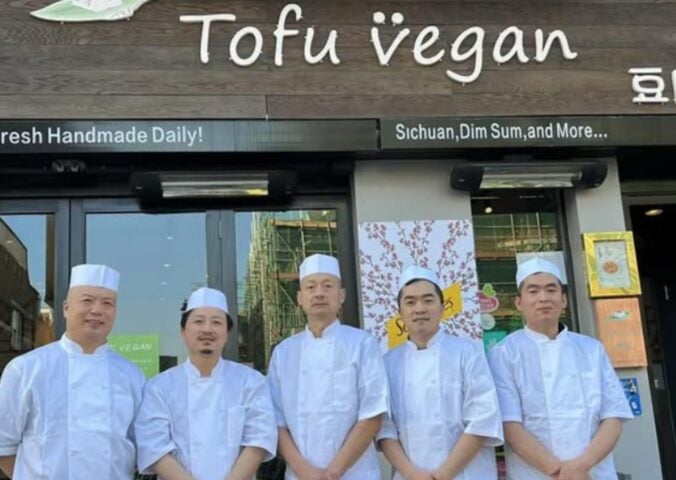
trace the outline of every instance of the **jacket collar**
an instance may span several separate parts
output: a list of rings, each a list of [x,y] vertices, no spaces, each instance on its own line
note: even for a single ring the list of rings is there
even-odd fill
[[[551,339],[547,336],[531,329],[526,325],[524,325],[524,331],[526,335],[534,341],[540,343],[545,342],[556,341],[565,338],[568,332],[567,326],[563,324],[559,323],[559,331],[555,339]]]
[[[76,342],[67,337],[68,336],[64,333],[59,341],[61,346],[67,353],[84,355],[85,353],[82,347]],[[93,355],[99,355],[104,353],[108,351],[108,345],[107,343],[98,347],[93,353]]]
[[[335,337],[337,334],[339,324],[340,326],[340,322],[337,318],[323,330],[321,337],[315,337],[311,330],[310,330],[308,325],[306,325],[305,332],[307,339],[326,339]]]
[[[439,343],[443,336],[447,335],[443,328],[441,324],[440,324],[438,329],[434,336],[429,340],[425,349],[429,349],[433,347]],[[418,348],[414,342],[409,337],[406,343],[408,349],[414,350],[418,350]]]
[[[191,362],[190,358],[187,358],[184,364],[187,375],[190,380],[200,379],[205,378],[215,378],[223,367],[225,362],[221,357],[217,363],[214,367],[209,377],[202,377],[200,372],[198,368]]]

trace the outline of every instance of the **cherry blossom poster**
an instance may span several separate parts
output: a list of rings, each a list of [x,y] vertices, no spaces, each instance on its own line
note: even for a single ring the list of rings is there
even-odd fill
[[[440,280],[445,302],[442,326],[448,333],[479,341],[483,338],[480,317],[480,307],[477,299],[478,287],[472,226],[470,220],[431,220],[425,221],[382,222],[364,222],[359,225],[359,260],[362,310],[364,319],[363,326],[379,340],[383,351],[396,347],[406,340],[407,332],[398,312],[396,298],[401,271],[408,266],[415,264],[435,271]]]

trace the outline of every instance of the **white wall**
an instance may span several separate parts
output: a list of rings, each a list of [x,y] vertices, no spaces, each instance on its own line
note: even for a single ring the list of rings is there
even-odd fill
[[[572,264],[574,274],[577,311],[581,332],[595,337],[596,332],[592,301],[589,297],[586,282],[582,238],[582,233],[609,231],[625,231],[625,225],[617,164],[616,159],[604,159],[608,165],[608,175],[603,185],[595,189],[567,191],[565,199]],[[617,369],[618,376],[628,378],[637,378],[643,412],[641,416],[625,424],[623,435],[615,450],[615,460],[618,471],[630,475],[633,480],[661,480],[662,476],[655,422],[648,376],[646,368]]]
[[[453,162],[448,160],[416,161],[382,161],[360,162],[356,164],[353,178],[354,214],[357,223],[368,221],[389,221],[451,219],[472,219],[469,193],[452,190],[450,186],[450,172]]]

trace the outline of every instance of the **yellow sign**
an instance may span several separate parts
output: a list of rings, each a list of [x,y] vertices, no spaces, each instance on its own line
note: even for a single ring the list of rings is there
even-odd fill
[[[443,319],[448,319],[458,314],[462,311],[462,302],[461,287],[460,283],[455,283],[443,290],[444,300],[444,310],[442,316]],[[405,324],[397,312],[386,322],[386,326],[388,341],[388,348],[392,349],[402,344],[406,341],[408,334]]]

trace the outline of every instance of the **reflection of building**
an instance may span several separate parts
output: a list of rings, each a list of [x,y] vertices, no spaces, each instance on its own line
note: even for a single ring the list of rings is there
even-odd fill
[[[523,211],[523,213],[502,213],[502,209],[518,208],[507,204],[516,202],[510,198],[505,198],[500,211],[487,213],[480,200],[474,200],[475,213],[473,220],[475,243],[475,256],[481,289],[488,283],[494,291],[493,295],[497,305],[496,309],[489,312],[495,321],[494,330],[509,333],[523,326],[521,314],[517,311],[513,300],[517,293],[514,280],[517,263],[517,255],[522,253],[558,251],[562,249],[559,235],[556,212],[548,211]],[[554,209],[543,199],[542,209]],[[566,314],[564,321],[568,321],[570,317]]]
[[[28,273],[27,256],[27,250],[18,238],[5,222],[0,219],[0,374],[8,362],[17,355],[31,349],[33,345],[34,326],[39,312],[40,302],[39,293],[31,286]]]
[[[304,328],[305,320],[297,306],[298,266],[305,256],[317,253],[335,254],[337,250],[335,211],[303,211],[299,212],[269,213],[254,213],[252,220],[252,233],[250,247],[248,269],[245,280],[243,309],[240,314],[240,331],[243,342],[241,358],[254,364],[256,368],[266,369],[272,347],[289,334]]]
[[[54,316],[51,307],[43,305],[40,311],[40,313],[35,323],[34,340],[34,348],[48,344],[55,340]]]

